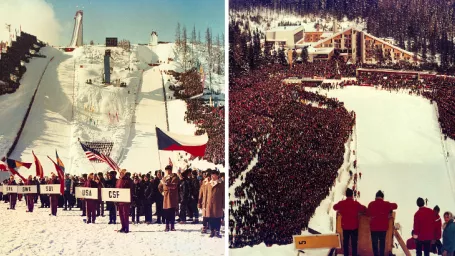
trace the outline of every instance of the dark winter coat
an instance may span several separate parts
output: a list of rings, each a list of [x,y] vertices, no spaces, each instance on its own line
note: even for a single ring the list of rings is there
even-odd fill
[[[133,206],[138,206],[142,204],[143,197],[144,197],[142,188],[141,183],[134,184],[133,182],[134,186],[132,192],[132,202]]]
[[[153,200],[156,202],[162,202],[163,200],[163,196],[159,190],[159,188],[158,188],[161,181],[160,179],[156,177],[153,181],[152,183],[153,193]]]
[[[445,228],[443,232],[443,245],[442,249],[443,251],[454,252],[455,250],[455,224],[453,219],[450,219]]]
[[[192,198],[193,200],[197,200],[199,196],[200,187],[200,183],[198,179],[197,178],[193,178],[192,180],[191,178],[191,185],[192,191],[191,189]]]
[[[341,223],[342,221],[342,226],[343,230],[354,230],[358,229],[359,225],[359,214],[363,212],[366,212],[366,207],[362,205],[358,202],[354,201],[352,197],[349,197],[339,202],[333,206],[333,209],[341,214],[342,218]]]
[[[370,230],[373,231],[386,231],[388,230],[389,222],[389,216],[391,212],[392,211],[397,209],[397,204],[393,203],[391,203],[380,198],[376,199],[376,200],[371,202],[368,206],[368,208],[367,213],[370,218]]]
[[[185,204],[189,203],[189,202],[191,198],[191,183],[189,179],[187,178],[183,178],[180,183],[179,187],[180,203]]]
[[[144,198],[144,202],[149,204],[153,203],[154,196],[154,192],[153,183],[149,181],[142,183],[143,188],[142,191],[143,189]]]
[[[422,241],[426,241],[433,240],[435,235],[435,224],[436,218],[433,210],[429,208],[425,207],[420,207],[418,211],[415,213],[414,218],[414,233],[418,236],[416,240]]]

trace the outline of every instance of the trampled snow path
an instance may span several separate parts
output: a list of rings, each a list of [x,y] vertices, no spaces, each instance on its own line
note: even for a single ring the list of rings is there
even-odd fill
[[[14,159],[25,159],[30,162],[33,158],[32,149],[41,160],[44,170],[54,170],[53,164],[49,161],[45,161],[47,154],[55,159],[55,150],[59,151],[59,155],[64,163],[69,163],[68,148],[71,136],[71,117],[74,69],[74,63],[70,55],[58,51],[53,49],[55,58],[50,63],[42,79],[40,87],[36,95],[34,103],[29,116],[17,145],[10,157]],[[35,174],[34,170],[21,170],[22,175]]]
[[[208,234],[201,235],[200,230],[202,225],[187,224],[183,225],[176,224],[176,232],[164,232],[165,225],[156,224],[148,225],[144,224],[130,225],[130,234],[124,234],[115,232],[120,225],[108,225],[108,217],[98,217],[95,224],[85,224],[80,210],[64,211],[59,207],[57,217],[49,216],[50,208],[40,209],[35,206],[35,210],[32,214],[26,212],[24,199],[16,205],[16,210],[7,210],[8,204],[0,203],[0,227],[2,231],[0,238],[0,255],[44,255],[48,256],[59,255],[109,255],[113,256],[120,255],[124,256],[131,255],[154,255],[159,256],[188,255],[201,256],[199,255],[218,256],[224,254],[224,238],[210,238]],[[153,216],[153,222],[157,218]],[[224,227],[220,230],[224,233]],[[141,220],[145,220],[142,215]]]

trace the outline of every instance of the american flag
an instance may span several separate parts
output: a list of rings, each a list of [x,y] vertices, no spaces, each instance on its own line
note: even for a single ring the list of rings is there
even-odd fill
[[[91,148],[84,144],[80,142],[81,146],[83,149],[86,155],[86,156],[89,160],[90,161],[99,161],[104,162],[110,166],[113,170],[118,171],[119,167],[120,168],[110,157],[103,154],[94,149]]]

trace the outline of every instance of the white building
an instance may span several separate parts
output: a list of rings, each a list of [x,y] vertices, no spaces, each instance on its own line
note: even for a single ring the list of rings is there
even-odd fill
[[[150,46],[154,46],[158,45],[158,36],[156,32],[154,31],[151,33]]]
[[[287,48],[294,48],[295,44],[303,38],[303,31],[304,27],[302,26],[280,26],[267,31],[266,32],[266,41],[269,42],[274,42],[275,46],[283,46]]]

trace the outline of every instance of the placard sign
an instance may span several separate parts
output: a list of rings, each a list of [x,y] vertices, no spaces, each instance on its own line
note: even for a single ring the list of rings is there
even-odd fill
[[[17,193],[17,185],[4,185],[3,188],[4,188],[4,192],[2,193],[6,194],[13,193]]]
[[[123,189],[117,188],[102,188],[101,191],[102,197],[102,201],[121,202],[125,202],[129,203],[131,200],[131,192],[129,188],[121,188]]]
[[[40,193],[43,194],[60,194],[60,184],[44,184],[46,185],[41,185],[41,189]]]
[[[35,185],[26,185],[22,186],[18,186],[18,193],[21,194],[30,194],[37,193],[37,186]]]
[[[293,236],[294,243],[295,247],[296,250],[303,249],[327,248],[331,249],[332,248],[341,248],[340,238],[338,234],[321,234],[319,235],[299,235]]]
[[[98,188],[77,187],[76,187],[76,198],[94,199],[98,199]]]

